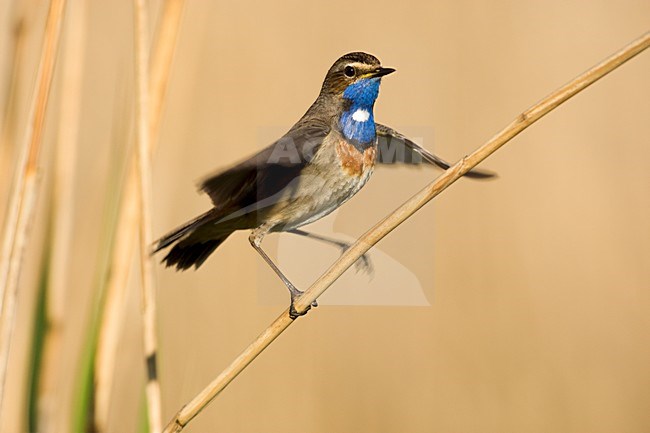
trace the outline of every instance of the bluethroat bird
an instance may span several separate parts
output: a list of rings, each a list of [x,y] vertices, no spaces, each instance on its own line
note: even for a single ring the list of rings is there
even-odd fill
[[[213,208],[169,233],[156,242],[155,251],[172,247],[162,261],[168,266],[175,266],[179,271],[199,266],[236,230],[252,230],[249,239],[251,244],[289,289],[291,296],[291,315],[293,319],[299,315],[293,307],[294,300],[302,293],[286,277],[260,246],[265,235],[274,232],[288,232],[333,243],[343,249],[350,245],[304,231],[299,228],[329,214],[355,195],[368,181],[376,164],[405,163],[409,164],[428,163],[447,169],[449,164],[424,149],[391,128],[375,122],[373,112],[382,77],[395,72],[392,68],[382,67],[377,57],[361,52],[353,52],[345,55],[336,61],[328,71],[317,99],[298,122],[281,138],[255,155],[226,170],[205,179],[199,188],[211,198]],[[473,170],[465,176],[477,178],[493,177],[491,173]]]

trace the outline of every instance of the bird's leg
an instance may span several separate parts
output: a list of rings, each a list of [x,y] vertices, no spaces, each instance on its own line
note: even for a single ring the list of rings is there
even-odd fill
[[[249,241],[253,247],[262,257],[278,276],[286,286],[290,292],[291,297],[290,316],[293,319],[305,314],[312,306],[317,308],[317,302],[313,301],[308,309],[301,313],[296,311],[294,305],[295,300],[304,293],[298,289],[292,284],[264,251],[261,247],[261,243],[264,237],[269,231],[270,227],[262,224],[262,226],[254,230],[249,237]]]
[[[291,233],[334,245],[340,248],[344,253],[351,245],[351,244],[340,240],[318,234],[313,233],[298,229],[287,231]],[[365,272],[372,277],[373,271],[372,263],[367,253],[362,255],[356,263],[357,269],[363,270]]]

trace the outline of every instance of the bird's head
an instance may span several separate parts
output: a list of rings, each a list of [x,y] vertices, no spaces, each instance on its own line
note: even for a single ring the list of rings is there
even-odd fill
[[[381,78],[395,71],[394,69],[382,67],[378,59],[372,55],[361,52],[355,52],[344,55],[335,62],[328,72],[321,91],[321,98],[330,101],[334,100],[337,113],[339,127],[346,138],[351,141],[364,144],[374,142],[376,135],[373,112],[374,103],[378,95]]]
[[[336,96],[353,101],[372,103],[376,99],[380,82],[382,77],[395,71],[394,69],[382,67],[379,60],[372,55],[361,52],[353,52],[343,56],[336,61],[329,70],[324,81],[321,91],[321,95]]]

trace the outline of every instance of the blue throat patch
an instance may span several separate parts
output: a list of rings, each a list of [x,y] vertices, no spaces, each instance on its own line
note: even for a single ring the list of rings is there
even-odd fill
[[[345,138],[355,143],[366,144],[373,142],[376,136],[376,132],[373,111],[374,104],[379,92],[380,78],[371,78],[367,79],[362,79],[348,86],[343,93],[343,97],[351,102],[349,107],[341,116],[339,122],[342,131]]]

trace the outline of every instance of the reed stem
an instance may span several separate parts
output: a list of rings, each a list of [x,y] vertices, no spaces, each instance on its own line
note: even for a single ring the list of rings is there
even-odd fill
[[[56,146],[52,209],[53,215],[50,233],[51,239],[49,258],[48,279],[45,289],[45,322],[42,359],[39,367],[41,371],[38,385],[37,410],[38,431],[45,433],[56,431],[58,423],[55,418],[68,415],[66,411],[56,410],[60,407],[62,380],[63,332],[65,321],[67,288],[69,283],[69,267],[74,227],[74,189],[75,185],[78,138],[81,116],[81,110],[85,37],[85,0],[71,0],[69,4],[67,22],[65,27],[66,35],[62,49],[62,63],[61,86],[63,97],[59,99],[60,114]]]
[[[122,328],[125,308],[127,283],[136,247],[138,224],[138,185],[136,169],[134,165],[128,171],[119,207],[119,215],[117,220],[115,242],[111,257],[112,270],[106,282],[106,297],[103,311],[95,368],[95,425],[101,433],[105,430],[109,415],[110,397],[111,386],[113,382],[115,362],[118,354],[119,335]],[[157,144],[167,88],[184,6],[184,0],[166,0],[153,42],[149,80],[150,102],[150,127],[149,154],[153,156]]]
[[[27,128],[21,148],[5,225],[0,266],[0,414],[1,416],[8,361],[16,313],[16,303],[18,292],[18,285],[25,247],[29,238],[29,230],[39,190],[39,180],[38,171],[46,110],[49,99],[52,78],[58,50],[60,31],[63,19],[65,0],[52,0],[48,12],[35,88],[30,107]]]
[[[156,307],[156,290],[153,269],[153,259],[150,248],[153,242],[151,213],[152,207],[152,198],[150,144],[149,87],[149,19],[148,6],[145,0],[134,0],[135,37],[136,107],[136,156],[139,192],[139,226],[142,305],[142,317],[145,364],[147,368],[146,401],[150,432],[158,433],[162,430],[160,385],[157,379],[156,364],[157,340]]]

